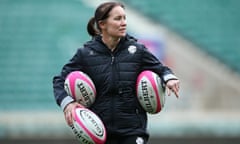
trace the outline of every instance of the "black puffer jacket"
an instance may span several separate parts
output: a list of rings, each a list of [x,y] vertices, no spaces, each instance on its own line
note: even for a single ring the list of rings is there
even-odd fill
[[[63,88],[64,80],[68,73],[75,70],[83,71],[89,75],[95,84],[97,91],[96,102],[89,108],[94,112],[102,119],[107,129],[108,135],[113,134],[131,135],[136,134],[148,135],[146,131],[147,119],[146,114],[137,101],[135,88],[136,84],[136,80],[139,73],[144,70],[151,70],[157,73],[162,77],[166,75],[172,74],[171,70],[160,63],[157,58],[152,55],[144,46],[137,43],[134,38],[128,35],[122,39],[114,52],[111,52],[102,41],[100,36],[95,37],[94,39],[86,43],[83,48],[79,49],[72,59],[64,66],[61,74],[54,77],[53,81],[54,93],[57,102],[60,106],[62,102],[67,95]]]

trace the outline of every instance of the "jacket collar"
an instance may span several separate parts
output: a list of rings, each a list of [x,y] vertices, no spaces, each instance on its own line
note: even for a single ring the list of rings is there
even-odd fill
[[[110,52],[110,51],[107,47],[103,42],[102,40],[102,36],[100,35],[93,37],[93,39],[84,44],[84,47],[92,48],[93,49],[100,52]],[[129,42],[135,42],[138,40],[132,36],[131,36],[127,34],[125,37],[122,37],[117,47],[116,51],[121,50],[119,49],[124,49],[125,47],[123,45]]]

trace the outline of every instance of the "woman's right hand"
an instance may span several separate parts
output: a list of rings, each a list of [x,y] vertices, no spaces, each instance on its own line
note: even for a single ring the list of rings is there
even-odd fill
[[[65,119],[68,125],[71,126],[73,124],[73,120],[72,113],[73,109],[77,107],[85,107],[80,104],[76,102],[71,102],[73,103],[69,103],[64,110],[64,113]]]

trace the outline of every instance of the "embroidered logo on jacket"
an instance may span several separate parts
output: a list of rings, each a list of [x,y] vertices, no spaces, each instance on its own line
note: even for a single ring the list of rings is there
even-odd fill
[[[142,137],[137,137],[136,142],[136,144],[144,144],[144,141]]]
[[[136,46],[132,45],[131,44],[128,48],[128,50],[130,54],[134,54],[135,53],[137,49]]]

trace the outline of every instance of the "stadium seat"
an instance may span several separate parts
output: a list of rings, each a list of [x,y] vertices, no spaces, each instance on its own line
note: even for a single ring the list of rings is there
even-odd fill
[[[1,0],[0,3],[0,48],[0,65],[1,69],[0,72],[1,76],[0,89],[1,94],[0,99],[0,110],[25,110],[48,109],[52,109],[57,107],[54,99],[52,87],[52,80],[53,76],[59,73],[63,64],[68,61],[77,48],[81,47],[83,42],[89,39],[86,30],[86,26],[92,10],[84,5],[79,1],[71,0],[67,1],[63,0],[47,0],[37,1],[27,0],[15,1]]]
[[[122,0],[123,2],[136,9],[140,12],[149,17],[156,22],[158,22],[167,26],[170,28],[199,46],[200,49],[211,55],[215,57],[225,64],[231,69],[239,73],[240,65],[235,63],[240,60],[240,52],[235,48],[240,46],[240,35],[238,23],[240,22],[240,18],[238,12],[240,5],[240,1],[236,0],[227,1],[211,0],[212,1],[204,0],[190,0],[183,0],[179,1],[171,0],[166,1],[162,0],[141,1],[129,0]]]

